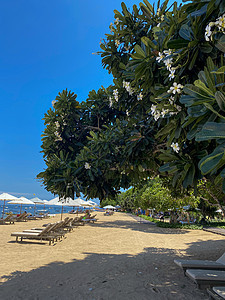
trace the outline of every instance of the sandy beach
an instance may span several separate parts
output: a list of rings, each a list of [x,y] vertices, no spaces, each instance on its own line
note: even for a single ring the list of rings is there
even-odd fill
[[[16,243],[15,238],[10,236],[11,232],[39,227],[47,221],[45,220],[32,221],[0,226],[0,247],[1,251],[0,270],[1,283],[0,288],[0,300],[27,299],[50,299],[103,300],[110,299],[121,300],[127,299],[131,300],[136,299],[191,299],[208,299],[207,294],[196,287],[173,262],[174,258],[181,257],[187,257],[195,259],[217,259],[224,251],[224,240],[222,236],[198,230],[183,230],[159,228],[153,225],[139,223],[129,215],[121,213],[116,213],[112,216],[104,216],[100,211],[97,215],[99,221],[94,224],[89,224],[75,228],[72,232],[67,234],[65,239],[50,246],[45,242],[26,240],[22,243]],[[55,216],[51,221],[58,221],[61,216]]]

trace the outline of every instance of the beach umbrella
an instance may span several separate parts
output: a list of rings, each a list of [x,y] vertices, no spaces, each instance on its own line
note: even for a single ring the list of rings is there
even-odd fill
[[[87,202],[89,201],[84,201],[83,199],[79,198],[78,198],[74,200],[74,203],[76,203],[75,207],[76,205],[79,206],[88,207],[93,206]]]
[[[31,199],[32,203],[33,201],[35,205],[34,208],[34,214],[35,216],[36,204],[44,204],[45,202],[37,197],[35,197]]]
[[[24,197],[21,197],[16,200],[9,201],[8,204],[21,204],[20,209],[20,215],[22,210],[22,205],[24,204],[35,205],[33,204],[35,203],[30,200]]]
[[[111,205],[107,205],[107,206],[102,207],[105,209],[115,209],[115,207]]]
[[[5,202],[8,201],[15,200],[19,199],[18,198],[14,196],[7,193],[4,193],[0,194],[0,201],[3,201],[3,205],[2,218],[4,217]]]
[[[89,200],[86,202],[92,206],[92,207],[97,206],[99,205],[93,201]]]
[[[49,205],[55,205],[62,206],[61,215],[61,221],[62,219],[63,211],[63,207],[66,206],[75,207],[75,206],[79,207],[82,205],[80,205],[71,198],[61,198],[57,197],[49,201],[48,202]]]

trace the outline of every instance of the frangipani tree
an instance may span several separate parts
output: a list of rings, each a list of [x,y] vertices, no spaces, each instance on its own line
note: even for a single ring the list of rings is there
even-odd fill
[[[60,111],[65,99],[73,97],[67,91],[62,93],[63,97],[56,106],[57,113],[51,109],[45,119],[50,119],[45,132],[48,135],[43,138],[43,151],[46,158],[50,159],[51,155],[63,151],[64,158],[69,153],[66,165],[70,170],[74,191],[82,192],[88,197],[98,197],[102,199],[116,196],[121,187],[126,188],[137,185],[158,175],[170,177],[168,187],[180,194],[193,187],[197,193],[198,182],[203,178],[212,181],[221,188],[224,183],[224,105],[225,93],[224,84],[225,62],[224,58],[225,48],[225,4],[223,0],[194,0],[178,7],[176,1],[171,7],[167,7],[168,0],[162,4],[158,3],[156,8],[145,0],[138,7],[134,5],[131,13],[123,2],[121,12],[115,11],[115,23],[110,25],[110,32],[101,43],[101,53],[103,66],[114,76],[114,84],[106,89],[90,92],[88,99],[80,104],[76,102],[66,109],[64,118],[68,117],[71,122],[69,129],[65,129]],[[38,177],[43,179],[43,173]],[[56,134],[54,130],[60,128]]]

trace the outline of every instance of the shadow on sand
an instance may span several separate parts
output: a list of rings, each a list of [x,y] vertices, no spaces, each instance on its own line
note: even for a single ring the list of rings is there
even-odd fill
[[[0,285],[0,299],[8,300],[23,299],[64,299],[68,300],[72,299],[81,300],[105,300],[109,299],[118,300],[132,300],[136,299],[141,300],[170,300],[207,299],[206,293],[197,289],[197,287],[184,276],[182,271],[173,263],[176,253],[172,249],[150,247],[152,248],[145,248],[143,252],[136,255],[122,254],[124,255],[107,254],[85,253],[86,257],[82,260],[74,260],[68,263],[58,262],[54,262],[28,272],[15,272],[9,276],[5,276],[6,281]],[[209,241],[205,242],[190,243],[186,251],[188,256],[198,259],[204,259],[206,255],[208,259],[216,259],[221,253],[214,253],[207,251],[209,244],[213,243],[214,249],[220,248],[225,243],[220,240]]]

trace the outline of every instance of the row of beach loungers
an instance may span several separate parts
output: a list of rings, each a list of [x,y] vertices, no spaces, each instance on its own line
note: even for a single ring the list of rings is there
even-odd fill
[[[218,300],[225,299],[225,252],[220,258],[215,261],[203,260],[190,260],[178,259],[174,260],[175,264],[176,264],[183,269],[185,275],[189,278],[195,283],[197,284],[198,288],[202,289],[206,289],[211,299],[216,299]]]
[[[24,212],[18,216],[15,216],[12,214],[7,215],[5,218],[0,219],[0,225],[13,224],[16,222],[21,222],[31,220],[36,220],[45,218],[49,217],[46,215],[30,216],[28,213]]]
[[[98,220],[94,217],[97,215],[93,215],[95,216],[92,216],[88,219],[83,219],[84,216],[77,217],[73,218],[66,217],[63,221],[59,221],[54,223],[45,224],[42,228],[32,228],[28,230],[25,230],[21,232],[14,232],[10,235],[16,237],[16,242],[19,242],[19,237],[21,242],[25,239],[30,239],[43,241],[44,240],[49,241],[49,246],[53,242],[60,240],[65,236],[65,234],[73,230],[76,226],[83,225],[86,223],[94,222]]]

